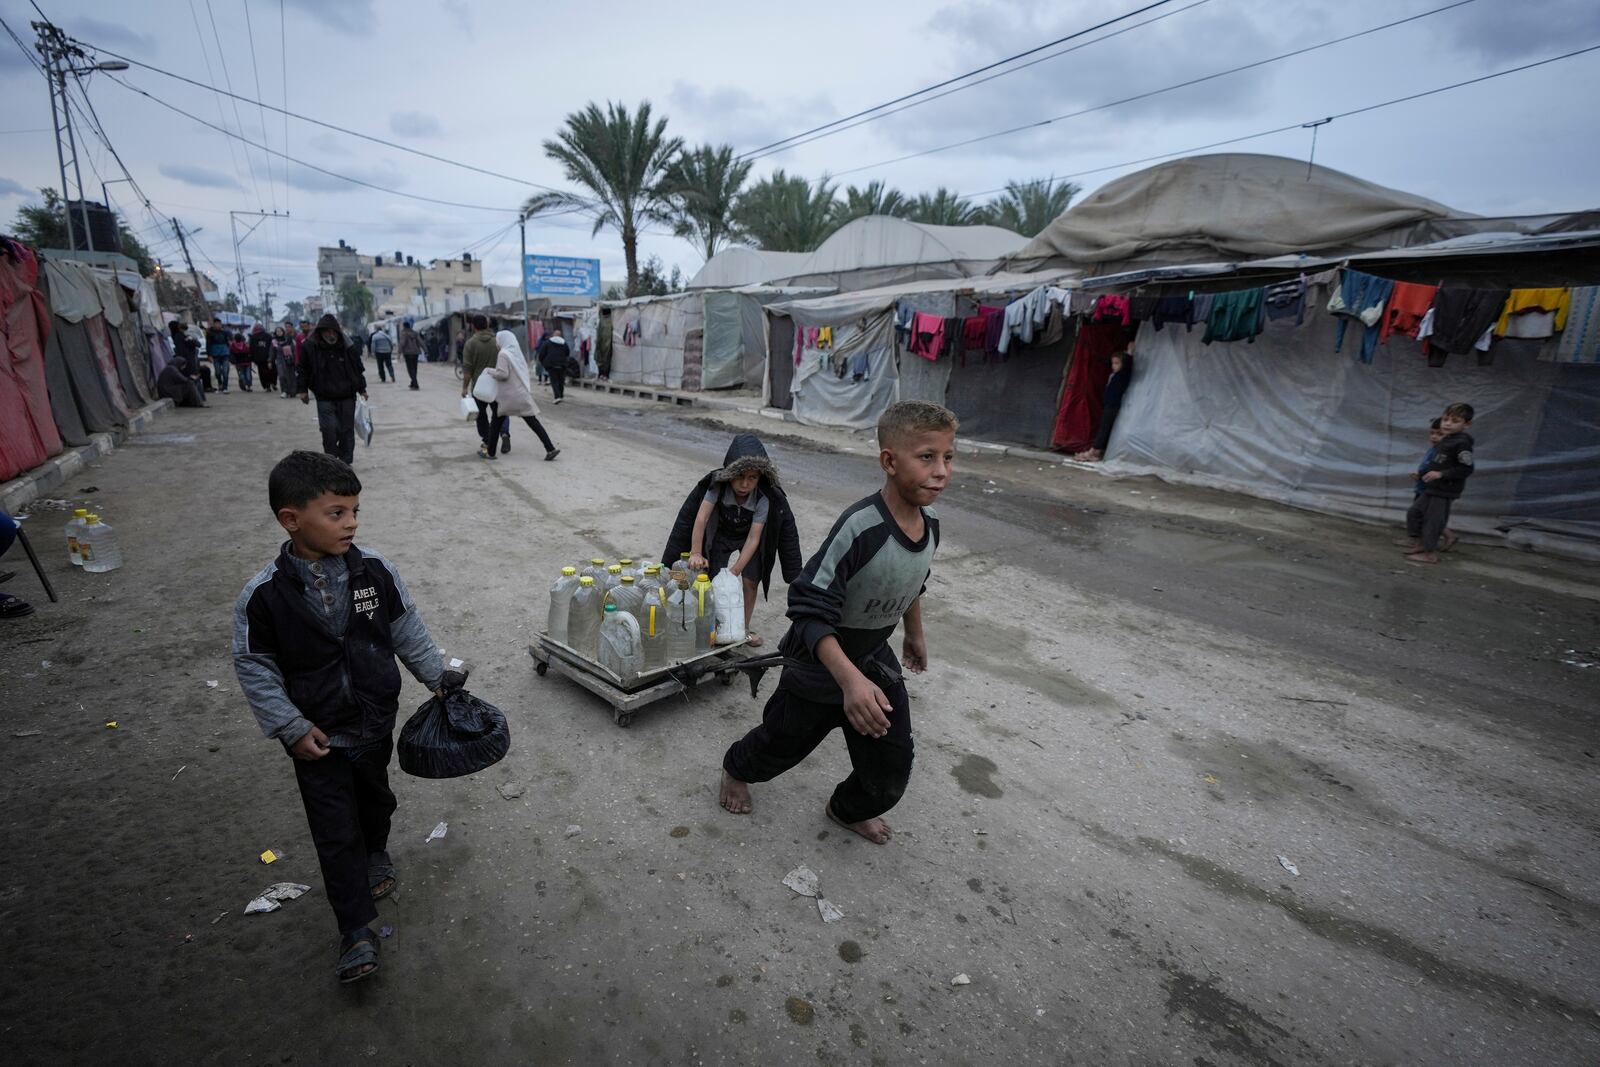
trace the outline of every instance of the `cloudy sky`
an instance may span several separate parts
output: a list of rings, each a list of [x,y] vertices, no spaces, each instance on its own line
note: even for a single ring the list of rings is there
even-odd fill
[[[81,41],[311,117],[544,186],[569,187],[541,146],[569,113],[591,100],[650,101],[685,141],[725,143],[747,152],[1142,7],[1151,0],[994,0],[962,3],[816,0],[803,7],[733,2],[607,4],[598,23],[594,3],[422,0],[38,0],[52,19]],[[1447,6],[1455,0],[1175,0],[1115,27],[1029,57],[1027,68],[756,162],[758,176],[775,168],[861,184],[878,178],[911,194],[942,185],[983,198],[1011,180],[1070,174],[1088,190],[1147,164],[1132,161],[1321,118],[1600,44],[1600,4],[1592,0],[1476,0],[1385,31],[1145,99],[910,160],[886,161],[1148,92]],[[228,211],[287,210],[245,240],[240,257],[289,298],[315,289],[315,247],[344,239],[367,253],[446,258],[470,249],[486,260],[490,282],[516,283],[515,206],[537,188],[395,151],[218,96],[147,69],[115,77],[172,106],[322,169],[454,207],[363,187],[245,146],[98,73],[87,89],[112,143],[157,209],[197,231],[201,268],[234,272]],[[1330,123],[1318,135],[1317,162],[1483,215],[1600,208],[1600,140],[1594,136],[1593,101],[1600,90],[1600,51]],[[44,81],[7,37],[0,41],[0,230],[38,186],[58,184]],[[566,217],[530,224],[529,251],[601,258],[607,279],[623,274],[617,236]],[[168,228],[119,184],[109,194],[162,259],[178,260]],[[1305,159],[1311,134],[1296,128],[1228,148]],[[701,259],[688,243],[652,232],[641,247],[692,274]],[[90,138],[84,184],[122,176],[110,153]],[[31,45],[33,9],[23,0],[0,0],[0,15]]]

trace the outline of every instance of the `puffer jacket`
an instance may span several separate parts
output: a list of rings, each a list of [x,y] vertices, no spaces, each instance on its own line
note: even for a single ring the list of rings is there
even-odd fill
[[[760,473],[760,488],[769,500],[769,512],[757,555],[746,575],[760,585],[764,596],[769,595],[771,576],[775,565],[781,563],[784,582],[791,583],[800,576],[804,565],[795,518],[779,478],[779,473],[758,437],[751,433],[742,433],[735,436],[724,458],[723,467],[708,473],[688,495],[672,528],[661,559],[676,562],[682,553],[690,551],[694,524],[700,505],[713,484],[721,485],[748,469]],[[716,536],[717,514],[714,508],[704,536],[707,547],[713,544]]]

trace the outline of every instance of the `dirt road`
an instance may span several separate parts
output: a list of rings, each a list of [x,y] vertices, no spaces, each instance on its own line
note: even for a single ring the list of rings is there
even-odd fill
[[[477,663],[472,688],[508,712],[514,748],[491,772],[444,783],[393,775],[401,803],[391,847],[402,875],[378,978],[347,990],[333,982],[334,933],[289,765],[244,707],[226,654],[233,597],[280,541],[265,501],[264,472],[289,448],[318,445],[311,411],[273,396],[230,394],[205,411],[178,411],[73,481],[62,495],[98,506],[121,533],[128,565],[109,575],[72,574],[53,533],[65,515],[36,509],[33,539],[46,546],[63,601],[0,633],[7,845],[0,913],[7,935],[0,1008],[8,1063],[452,1063],[1585,1064],[1600,1059],[1600,803],[1595,793],[1600,573],[1593,567],[1466,546],[1439,568],[1407,568],[1386,532],[1234,498],[1000,458],[961,455],[926,613],[933,668],[911,683],[919,758],[889,846],[877,848],[831,827],[821,806],[848,763],[837,737],[785,779],[756,789],[753,817],[722,814],[713,791],[721,751],[759,716],[747,690],[711,686],[616,729],[593,696],[556,677],[537,679],[525,650],[556,568],[581,557],[655,554],[690,483],[719,461],[735,422],[765,433],[796,505],[808,552],[840,509],[875,488],[875,460],[866,441],[744,416],[708,420],[579,392],[545,418],[564,455],[550,464],[519,423],[510,458],[478,461],[447,370],[427,366],[422,393],[374,385],[378,438],[356,454],[365,487],[360,540],[398,563],[439,643]],[[780,879],[804,863],[846,917],[828,925]],[[282,879],[314,887],[271,915],[241,914],[253,894]],[[755,617],[768,635],[782,631],[782,586]],[[404,708],[425,699],[408,679]]]

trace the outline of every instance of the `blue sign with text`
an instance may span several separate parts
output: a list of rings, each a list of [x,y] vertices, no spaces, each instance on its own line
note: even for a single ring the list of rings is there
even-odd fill
[[[600,261],[596,259],[573,258],[528,254],[524,258],[524,286],[527,295],[550,297],[566,296],[598,299],[600,295]]]

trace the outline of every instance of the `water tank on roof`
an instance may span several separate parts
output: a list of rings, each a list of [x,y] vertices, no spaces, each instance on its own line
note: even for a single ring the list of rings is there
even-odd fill
[[[87,250],[89,246],[84,230],[84,213],[88,212],[88,237],[92,237],[94,250],[101,251],[121,252],[121,240],[116,215],[105,205],[98,201],[68,201],[71,226],[72,248],[76,250]]]

